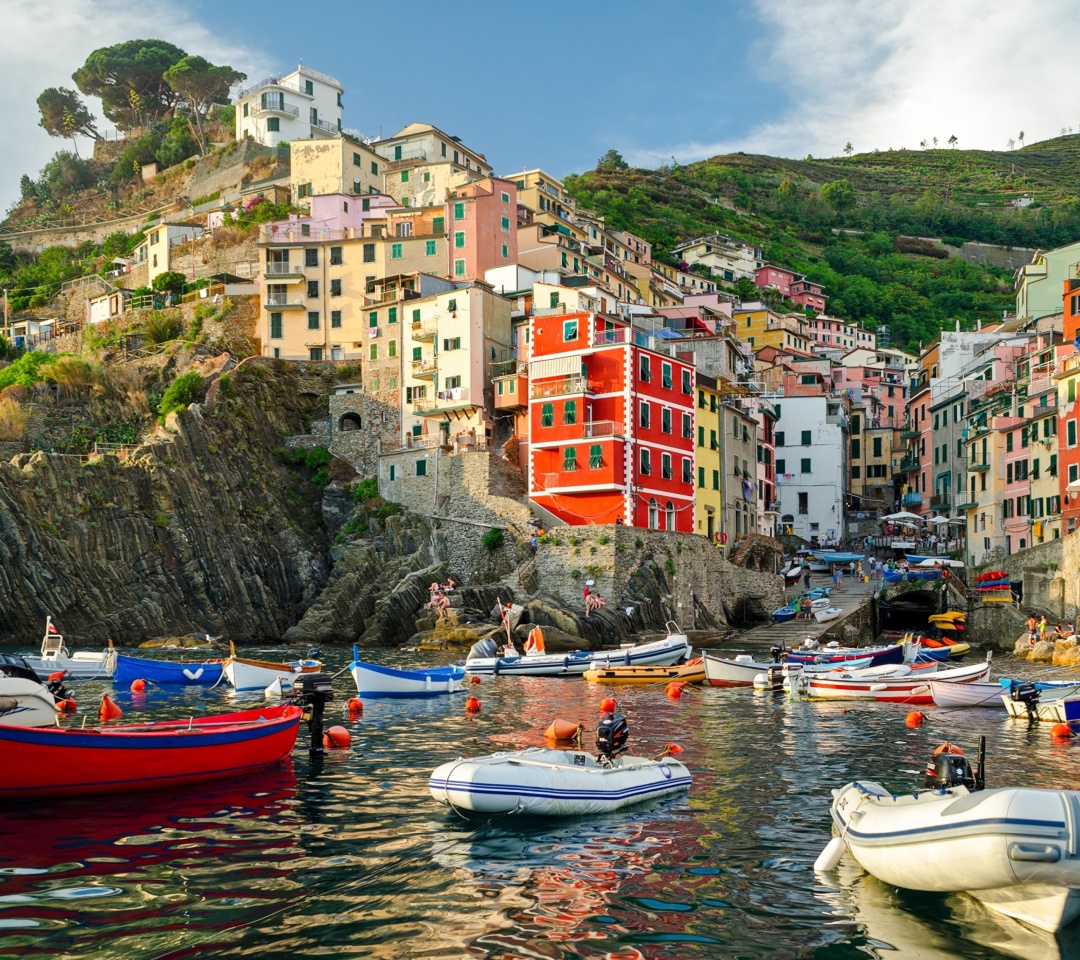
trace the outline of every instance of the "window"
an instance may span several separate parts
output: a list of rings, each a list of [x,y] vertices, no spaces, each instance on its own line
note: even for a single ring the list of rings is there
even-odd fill
[[[861,456],[861,443],[859,438],[852,438],[850,442],[851,444],[851,457],[858,460]],[[935,452],[936,454],[936,447]]]
[[[464,259],[456,259],[454,262],[454,272],[455,276],[464,276],[466,272]]]
[[[574,320],[568,320],[563,322],[563,342],[577,341],[579,331],[578,322],[575,318]]]
[[[504,216],[501,219],[501,228],[503,232],[509,232],[510,228],[510,221],[508,217]]]
[[[806,446],[811,445],[812,441],[812,431],[808,430],[802,430],[801,433],[801,445]]]
[[[280,129],[279,118],[273,117],[267,119],[267,132],[279,132]]]
[[[704,448],[705,444],[704,437],[704,427],[700,425],[698,427],[697,446],[703,448]]]
[[[305,267],[317,267],[319,263],[319,252],[317,248],[305,248]]]
[[[454,234],[454,247],[457,249],[462,249],[466,247],[465,231],[456,231]]]
[[[733,432],[733,438],[737,440],[740,432],[738,418],[733,416],[732,420]]]
[[[805,474],[812,472],[811,467],[811,458],[801,458],[800,463],[800,472]]]
[[[642,382],[649,382],[651,378],[650,371],[650,360],[648,356],[642,355],[640,359],[640,363],[639,380]]]
[[[1051,454],[1049,459],[1048,470],[1049,477],[1057,477],[1057,454]]]
[[[402,170],[400,178],[401,183],[409,183],[409,170]]]
[[[572,471],[577,470],[576,447],[567,447],[564,452],[564,456],[562,468],[566,471]]]
[[[378,325],[378,311],[370,311],[368,318],[368,324],[369,328],[376,328]]]
[[[278,312],[270,313],[270,337],[273,339],[279,339],[283,338],[283,334],[282,313]]]
[[[249,103],[245,102],[243,105],[243,116],[248,118],[249,114]]]
[[[596,444],[590,446],[590,450],[589,469],[599,469],[603,467],[602,445]]]
[[[801,515],[808,515],[808,492],[798,492],[798,513]]]
[[[662,432],[669,434],[672,432],[672,421],[670,408],[664,407],[661,412],[661,426]]]
[[[663,452],[661,459],[661,475],[663,480],[670,480],[672,477],[672,472],[671,455]]]
[[[563,425],[574,425],[577,421],[577,414],[576,401],[572,400],[567,400],[564,405],[563,416]]]
[[[437,254],[436,241],[434,240],[427,240],[425,243],[425,256],[434,256]]]
[[[689,458],[682,458],[682,478],[684,483],[689,484],[693,484],[693,471],[691,461]]]
[[[650,452],[648,448],[642,448],[640,452],[640,473],[643,475],[649,475],[651,472]]]
[[[882,437],[873,437],[873,458],[879,458],[882,456]]]
[[[548,427],[553,426],[554,418],[554,407],[553,403],[543,403],[541,410],[541,414],[540,427]]]
[[[320,315],[318,311],[308,311],[308,330],[318,330],[320,327]]]
[[[432,221],[432,233],[441,235],[445,233],[445,217],[434,217]]]
[[[391,245],[391,259],[403,259],[403,245],[399,243],[395,243]]]
[[[341,279],[332,279],[330,283],[330,297],[340,297],[342,294],[342,283]]]
[[[1006,452],[1010,452],[1014,450],[1013,432],[1011,431],[1006,434]]]
[[[412,310],[411,321],[413,324],[417,324],[421,322],[421,312],[419,308],[417,308]]]
[[[684,369],[681,374],[682,386],[682,392],[687,395],[692,395],[692,388],[691,375],[690,371]]]
[[[1077,421],[1074,419],[1067,421],[1067,446],[1072,447],[1077,445]]]
[[[308,280],[306,285],[307,297],[310,298],[319,298],[319,280]]]
[[[452,389],[460,388],[462,384],[462,377],[459,375],[445,378],[445,388]]]
[[[861,468],[858,466],[851,466],[851,479],[860,479],[861,473]]]
[[[331,328],[341,328],[342,324],[342,311],[338,310],[333,310],[331,313]]]
[[[691,415],[688,413],[682,413],[682,436],[686,439],[691,439],[693,436],[693,429]]]
[[[775,436],[775,446],[785,446],[784,438],[785,436],[784,431],[776,431]]]
[[[710,450],[717,450],[719,446],[716,430],[710,430]]]
[[[646,401],[642,401],[640,407],[640,417],[639,424],[641,428],[649,429],[650,423],[650,404]]]
[[[505,243],[501,245],[501,255],[504,260],[509,258],[509,246]]]
[[[453,211],[453,216],[455,220],[463,219],[465,214],[464,215],[465,204],[459,202],[454,204]]]
[[[720,478],[718,470],[712,470],[712,490],[720,490]]]
[[[321,361],[323,358],[323,351],[321,347],[313,347],[309,349],[309,360],[314,361]]]
[[[373,361],[378,360],[378,343],[372,343],[369,348],[369,360]]]
[[[363,262],[368,263],[375,262],[376,258],[375,251],[375,243],[365,243],[363,246]]]
[[[398,308],[395,306],[388,308],[388,315],[387,319],[389,324],[396,324],[398,317]]]
[[[777,459],[775,463],[775,469],[777,474],[781,475],[785,473],[786,461],[783,459]]]
[[[443,338],[443,348],[444,352],[447,352],[461,349],[461,337],[456,337],[454,338]]]
[[[457,310],[457,306],[456,299],[450,299],[447,304],[447,308],[452,314]]]
[[[662,363],[662,387],[669,390],[672,386],[672,366],[668,363]]]

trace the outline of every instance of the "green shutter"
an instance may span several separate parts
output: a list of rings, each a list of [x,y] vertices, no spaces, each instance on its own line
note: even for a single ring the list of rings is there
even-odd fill
[[[397,312],[398,308],[396,306],[388,308],[388,323],[393,324],[397,323]]]
[[[602,445],[598,444],[590,445],[590,469],[598,469],[603,466]]]
[[[577,469],[576,452],[576,447],[567,447],[564,453],[563,469],[565,470],[572,471]]]
[[[433,256],[437,254],[436,244],[436,240],[427,240],[425,246],[425,256]]]
[[[454,203],[453,215],[455,219],[464,219],[464,203]]]
[[[270,314],[270,336],[274,339],[279,339],[283,337],[282,325],[282,313],[275,312]]]
[[[566,425],[572,425],[576,424],[576,400],[566,400],[564,407],[563,423]]]
[[[370,311],[368,320],[369,324],[369,328],[374,328],[378,326],[378,315],[377,311]]]
[[[432,221],[432,233],[437,234],[445,234],[445,217],[435,217]]]
[[[422,360],[422,347],[414,347],[412,351],[412,358],[413,362],[418,362]]]
[[[541,421],[540,425],[543,427],[549,427],[553,425],[554,420],[553,403],[543,403],[541,410]]]

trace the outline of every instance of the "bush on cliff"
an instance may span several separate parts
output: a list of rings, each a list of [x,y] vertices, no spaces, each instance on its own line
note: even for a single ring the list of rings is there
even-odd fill
[[[49,354],[42,351],[31,351],[16,360],[8,366],[0,370],[0,389],[16,384],[25,387],[29,387],[46,378],[46,368],[57,361],[57,355]]]
[[[171,413],[181,410],[197,400],[202,390],[204,381],[203,377],[198,372],[191,372],[177,377],[165,392],[159,405],[158,410],[162,418],[166,417]]]

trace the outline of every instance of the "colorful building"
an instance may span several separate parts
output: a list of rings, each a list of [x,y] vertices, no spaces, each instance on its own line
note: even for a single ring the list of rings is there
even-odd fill
[[[754,284],[760,289],[772,289],[778,291],[783,297],[816,314],[824,313],[826,299],[822,285],[810,281],[803,275],[789,269],[766,263],[759,267],[755,272]]]
[[[284,141],[340,137],[343,87],[335,78],[302,65],[285,76],[267,78],[242,90],[234,101],[236,139],[242,142],[247,136],[266,146],[275,147]]]

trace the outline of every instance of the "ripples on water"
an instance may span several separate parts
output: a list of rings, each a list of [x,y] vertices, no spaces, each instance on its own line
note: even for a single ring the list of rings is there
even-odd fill
[[[1022,781],[1049,787],[1074,787],[1075,744],[1051,744],[1046,725],[1033,729],[989,711],[931,711],[925,728],[906,729],[903,707],[799,702],[744,690],[690,689],[680,701],[667,701],[660,688],[619,688],[616,693],[640,752],[656,752],[668,741],[680,742],[695,779],[690,795],[593,819],[466,821],[432,802],[425,786],[431,769],[445,759],[540,743],[540,733],[555,716],[594,725],[599,698],[612,691],[577,680],[502,678],[469,689],[484,701],[480,716],[465,718],[461,696],[425,701],[368,701],[363,720],[352,724],[353,750],[311,761],[304,730],[291,764],[246,778],[186,788],[179,796],[157,794],[17,805],[0,810],[0,956],[98,958],[299,957],[774,958],[917,958],[1080,957],[1077,933],[1056,940],[995,916],[967,898],[898,893],[844,864],[835,883],[813,875],[812,863],[829,837],[829,789],[855,778],[877,779],[898,790],[915,787],[932,747],[947,738],[973,749],[980,733],[988,735],[990,784]],[[116,692],[127,718],[222,711],[260,703],[261,695],[195,690],[166,694],[152,690],[144,701]],[[91,712],[103,685],[80,684],[82,713]],[[333,722],[352,683],[340,678]],[[344,654],[333,653],[328,668],[344,666]]]

